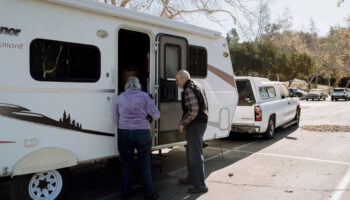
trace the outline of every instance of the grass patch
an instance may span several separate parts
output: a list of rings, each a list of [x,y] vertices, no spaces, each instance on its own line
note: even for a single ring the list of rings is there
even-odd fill
[[[310,131],[325,132],[350,132],[350,126],[332,125],[306,125],[302,126],[302,129]]]

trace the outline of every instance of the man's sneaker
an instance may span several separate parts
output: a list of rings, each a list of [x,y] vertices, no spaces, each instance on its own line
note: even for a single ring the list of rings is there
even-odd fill
[[[192,187],[194,188],[189,188],[187,192],[190,193],[204,193],[208,192],[208,188],[206,186],[202,188],[198,188]]]
[[[145,198],[145,200],[155,200],[159,198],[160,198],[159,194],[155,192],[154,193],[150,195],[146,195]]]
[[[188,178],[182,178],[184,179],[179,179],[179,183],[183,185],[193,185],[191,180]]]

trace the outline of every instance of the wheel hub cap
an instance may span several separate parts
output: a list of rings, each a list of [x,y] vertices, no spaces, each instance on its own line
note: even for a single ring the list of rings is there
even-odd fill
[[[54,170],[53,171],[38,173],[34,174],[29,183],[28,187],[28,191],[31,198],[37,200],[53,200],[58,197],[62,189],[63,183],[61,174],[58,171]]]

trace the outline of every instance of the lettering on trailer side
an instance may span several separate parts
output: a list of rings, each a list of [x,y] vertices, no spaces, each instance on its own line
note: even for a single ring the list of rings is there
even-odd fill
[[[13,36],[18,36],[21,31],[21,29],[12,28],[1,26],[0,29],[0,34],[8,35]]]

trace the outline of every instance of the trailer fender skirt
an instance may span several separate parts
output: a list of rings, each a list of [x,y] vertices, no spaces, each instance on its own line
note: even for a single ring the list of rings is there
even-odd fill
[[[22,158],[14,165],[13,170],[13,176],[40,172],[69,167],[77,165],[77,157],[71,152],[61,148],[42,148],[44,149],[39,149],[30,153],[26,155]]]

